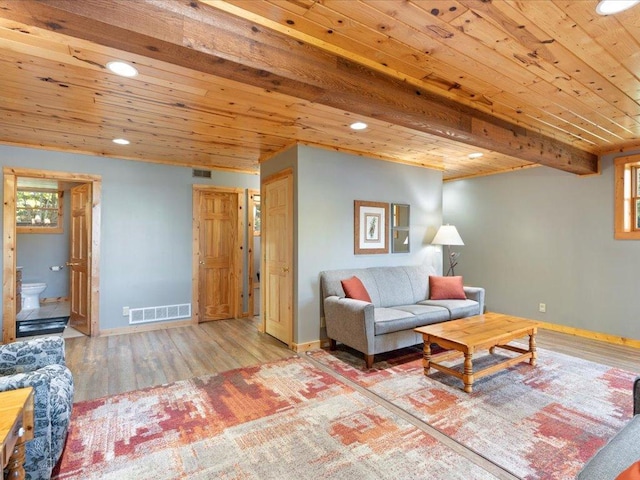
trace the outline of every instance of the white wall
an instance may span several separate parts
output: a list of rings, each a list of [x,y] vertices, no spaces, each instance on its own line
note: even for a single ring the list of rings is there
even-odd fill
[[[33,149],[0,146],[0,166],[96,174],[102,176],[102,205],[100,277],[100,330],[128,327],[128,318],[122,316],[122,306],[145,307],[191,302],[192,228],[192,187],[193,183],[255,189],[259,187],[259,176],[219,171],[214,171],[212,180],[194,179],[189,168],[105,158],[101,157]]]
[[[456,225],[465,243],[456,272],[465,276],[465,282],[485,286],[487,306],[490,310],[537,319],[547,322],[640,340],[640,296],[638,292],[640,265],[640,241],[614,240],[613,163],[610,155],[603,160],[601,176],[581,177],[545,167],[541,167],[504,174],[446,183],[444,187],[443,207],[444,221]],[[539,303],[546,303],[547,313],[538,312]]]
[[[424,262],[437,263],[437,268],[441,268],[440,252],[429,244],[441,222],[442,192],[442,173],[438,171],[398,164],[306,146],[297,146],[262,164],[261,174],[272,173],[288,166],[293,166],[296,204],[295,219],[295,235],[294,323],[294,343],[315,342],[324,336],[320,323],[320,296],[319,273],[324,270],[359,267],[418,264]],[[354,255],[354,200],[362,200],[409,204],[411,208],[410,254]]]

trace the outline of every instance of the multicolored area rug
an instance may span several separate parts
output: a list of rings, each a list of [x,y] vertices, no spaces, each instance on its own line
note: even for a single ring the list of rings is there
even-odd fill
[[[402,418],[303,358],[295,357],[281,361],[75,404],[69,436],[63,456],[53,475],[55,479],[216,479],[312,479],[330,478],[353,479],[492,479],[496,477]],[[340,361],[325,354],[319,354],[328,364]]]
[[[374,368],[367,372],[360,354],[346,349],[333,352],[317,351],[309,353],[311,358],[413,415],[517,476],[526,479],[573,479],[589,458],[629,420],[632,414],[632,385],[635,374],[538,348],[538,365],[534,368],[525,362],[475,381],[472,394],[463,393],[460,379],[432,370],[428,377],[424,377],[420,351],[416,349],[374,364]],[[496,359],[487,353],[473,360],[475,369]]]

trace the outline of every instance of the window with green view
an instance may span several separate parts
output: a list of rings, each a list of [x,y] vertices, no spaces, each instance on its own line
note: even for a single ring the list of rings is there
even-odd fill
[[[23,233],[58,233],[62,232],[62,192],[57,191],[32,189],[34,190],[21,189],[17,191],[16,202],[16,219],[17,231]]]

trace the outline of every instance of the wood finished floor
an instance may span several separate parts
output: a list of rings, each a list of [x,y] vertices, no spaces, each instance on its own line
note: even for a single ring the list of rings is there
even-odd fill
[[[193,326],[96,338],[80,337],[66,339],[67,364],[73,373],[75,381],[75,402],[87,400],[204,375],[276,360],[294,355],[284,344],[272,337],[258,331],[259,319],[248,319],[216,321]],[[559,352],[631,371],[640,374],[640,349],[615,345],[556,332],[540,330],[537,337],[538,347]]]
[[[259,319],[224,320],[204,323],[200,325],[93,338],[79,337],[66,339],[66,363],[74,375],[75,389],[74,401],[82,401],[190,378],[273,361],[295,355],[283,343],[270,336],[258,331]]]

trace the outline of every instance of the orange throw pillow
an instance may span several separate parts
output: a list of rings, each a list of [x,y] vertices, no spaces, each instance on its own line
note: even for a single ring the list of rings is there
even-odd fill
[[[341,283],[347,297],[350,298],[368,302],[368,303],[372,303],[371,299],[366,289],[361,281],[358,277],[354,276],[346,280],[342,280]]]
[[[620,473],[616,480],[640,480],[640,461],[629,466],[627,469]]]
[[[445,276],[441,277],[437,276],[429,276],[430,299],[436,300],[457,299],[465,299],[467,298],[464,292],[463,285],[463,276],[450,276],[452,277]]]

